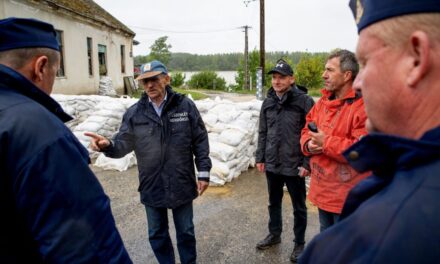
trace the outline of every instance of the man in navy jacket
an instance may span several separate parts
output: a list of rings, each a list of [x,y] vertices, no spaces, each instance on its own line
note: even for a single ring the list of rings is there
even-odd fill
[[[0,231],[0,263],[132,263],[124,247],[111,213],[110,202],[97,179],[88,166],[89,160],[87,151],[63,123],[71,119],[50,96],[60,61],[59,47],[53,26],[37,20],[29,19],[9,18],[0,21],[0,204],[2,233]]]
[[[309,245],[300,259],[301,263],[438,263],[440,258],[440,71],[440,0],[374,0],[356,1],[352,0],[350,4],[355,15],[360,35],[356,53],[362,68],[354,83],[354,87],[362,92],[368,117],[367,126],[370,134],[345,152],[345,156],[354,168],[361,172],[371,170],[373,174],[353,188],[346,200],[339,223],[317,236]]]
[[[141,66],[142,74],[137,78],[141,83],[145,92],[137,103],[130,107],[124,115],[119,131],[112,140],[93,133],[85,133],[92,138],[91,145],[92,149],[103,152],[107,156],[115,158],[121,157],[134,150],[138,161],[139,177],[139,190],[141,197],[141,201],[145,206],[147,214],[149,238],[150,244],[159,263],[175,263],[175,257],[172,243],[168,230],[168,209],[172,209],[174,224],[176,229],[177,245],[181,264],[196,263],[196,242],[194,230],[192,201],[207,189],[209,182],[209,173],[212,165],[209,156],[209,148],[208,135],[201,117],[194,103],[188,98],[173,91],[169,85],[170,79],[167,69],[161,62],[155,60]],[[194,164],[197,166],[198,174],[196,179]]]

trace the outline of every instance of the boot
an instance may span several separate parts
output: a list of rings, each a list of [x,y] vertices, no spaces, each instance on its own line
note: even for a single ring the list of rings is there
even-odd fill
[[[276,236],[271,234],[269,234],[264,239],[257,243],[256,248],[262,250],[266,249],[276,244],[278,244],[281,242],[281,238],[280,236]]]
[[[296,242],[292,253],[290,257],[290,261],[294,263],[297,263],[299,257],[303,251],[304,249],[305,244],[298,244]]]

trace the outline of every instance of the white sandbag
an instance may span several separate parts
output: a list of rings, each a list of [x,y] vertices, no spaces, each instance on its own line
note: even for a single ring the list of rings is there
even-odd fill
[[[230,174],[228,176],[226,180],[226,182],[231,182],[233,179],[238,177],[241,173],[241,172],[233,168],[233,169],[230,170]]]
[[[99,87],[98,94],[100,95],[115,96],[116,94],[116,92],[113,86],[111,78],[107,76],[102,76],[99,83]]]
[[[226,127],[226,125],[224,123],[218,122],[216,123],[212,126],[207,124],[205,124],[208,130],[208,132],[213,133],[220,134]]]
[[[101,110],[95,111],[94,115],[102,116],[107,117],[111,117],[119,119],[122,119],[122,117],[124,113],[122,112],[118,112],[110,110],[103,109],[99,109]]]
[[[132,166],[137,164],[137,162],[133,151],[122,158],[116,159],[106,157],[103,153],[100,153],[100,154],[96,160],[94,165],[98,167],[102,168],[106,170],[113,170],[124,171],[131,167]]]
[[[105,124],[109,118],[107,117],[93,115],[93,116],[88,117],[87,120],[89,122],[93,122],[103,124]]]
[[[234,147],[238,145],[242,142],[246,135],[246,134],[241,131],[237,129],[225,129],[220,133],[219,140],[221,142],[229,145]]]
[[[226,182],[224,179],[218,177],[214,174],[215,175],[211,175],[210,180],[210,181],[209,185],[212,186],[224,186]]]
[[[253,156],[251,158],[250,156],[249,163],[250,168],[251,167],[255,167],[256,165],[256,158],[257,157]]]
[[[211,157],[212,165],[211,173],[214,171],[216,174],[220,176],[224,179],[229,175],[231,167],[229,167],[227,163],[221,161],[213,157]]]
[[[205,113],[209,111],[209,110],[213,108],[213,107],[216,103],[212,100],[208,98],[209,99],[199,100],[195,101],[195,103],[200,113]]]
[[[96,133],[102,127],[102,123],[99,123],[86,121],[78,125],[75,129],[77,131],[87,131]]]
[[[212,127],[214,127],[216,124],[218,120],[218,119],[217,115],[210,113],[208,113],[204,115],[203,114],[202,118],[205,124],[206,125]]]
[[[210,142],[210,155],[222,161],[226,161],[230,160],[234,158],[236,154],[236,150],[232,147],[223,143],[219,142]]]
[[[219,141],[218,138],[219,138],[219,134],[217,133],[208,133],[208,136],[209,142],[214,142],[215,140],[215,142]]]

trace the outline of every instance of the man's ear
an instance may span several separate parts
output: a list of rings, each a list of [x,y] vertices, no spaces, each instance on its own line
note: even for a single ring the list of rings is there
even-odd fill
[[[407,48],[410,59],[411,67],[406,78],[406,82],[409,87],[415,87],[419,82],[427,73],[428,70],[431,63],[430,58],[430,43],[429,36],[425,32],[421,31],[416,31],[411,34]]]
[[[48,69],[49,64],[48,57],[46,56],[38,56],[33,63],[34,64],[33,71],[33,78],[34,82],[38,84],[39,83],[43,81],[45,77],[44,75],[45,73]]]
[[[344,75],[344,81],[347,82],[351,82],[352,80],[352,74],[353,74],[351,70],[348,70],[343,73]]]
[[[166,74],[165,76],[166,84],[169,85],[170,85],[171,81],[171,79],[170,75]]]

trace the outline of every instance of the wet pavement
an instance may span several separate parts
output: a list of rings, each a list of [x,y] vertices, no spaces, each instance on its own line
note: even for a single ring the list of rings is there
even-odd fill
[[[281,243],[269,249],[262,251],[255,248],[256,243],[267,235],[268,214],[267,209],[268,198],[265,175],[254,169],[250,169],[223,187],[210,187],[203,195],[194,201],[194,219],[199,263],[290,263],[289,258],[293,248],[293,219],[291,202],[286,191],[283,201],[283,231]],[[148,242],[145,209],[139,201],[137,167],[131,168],[126,172],[104,171],[100,168],[92,167],[111,200],[112,209],[119,230],[129,253],[134,263],[157,263]],[[310,241],[313,236],[318,233],[319,225],[317,209],[308,203],[308,225],[306,233],[306,241]],[[170,216],[170,233],[175,247],[175,233],[171,214]],[[176,257],[178,256],[177,249],[175,248]]]

